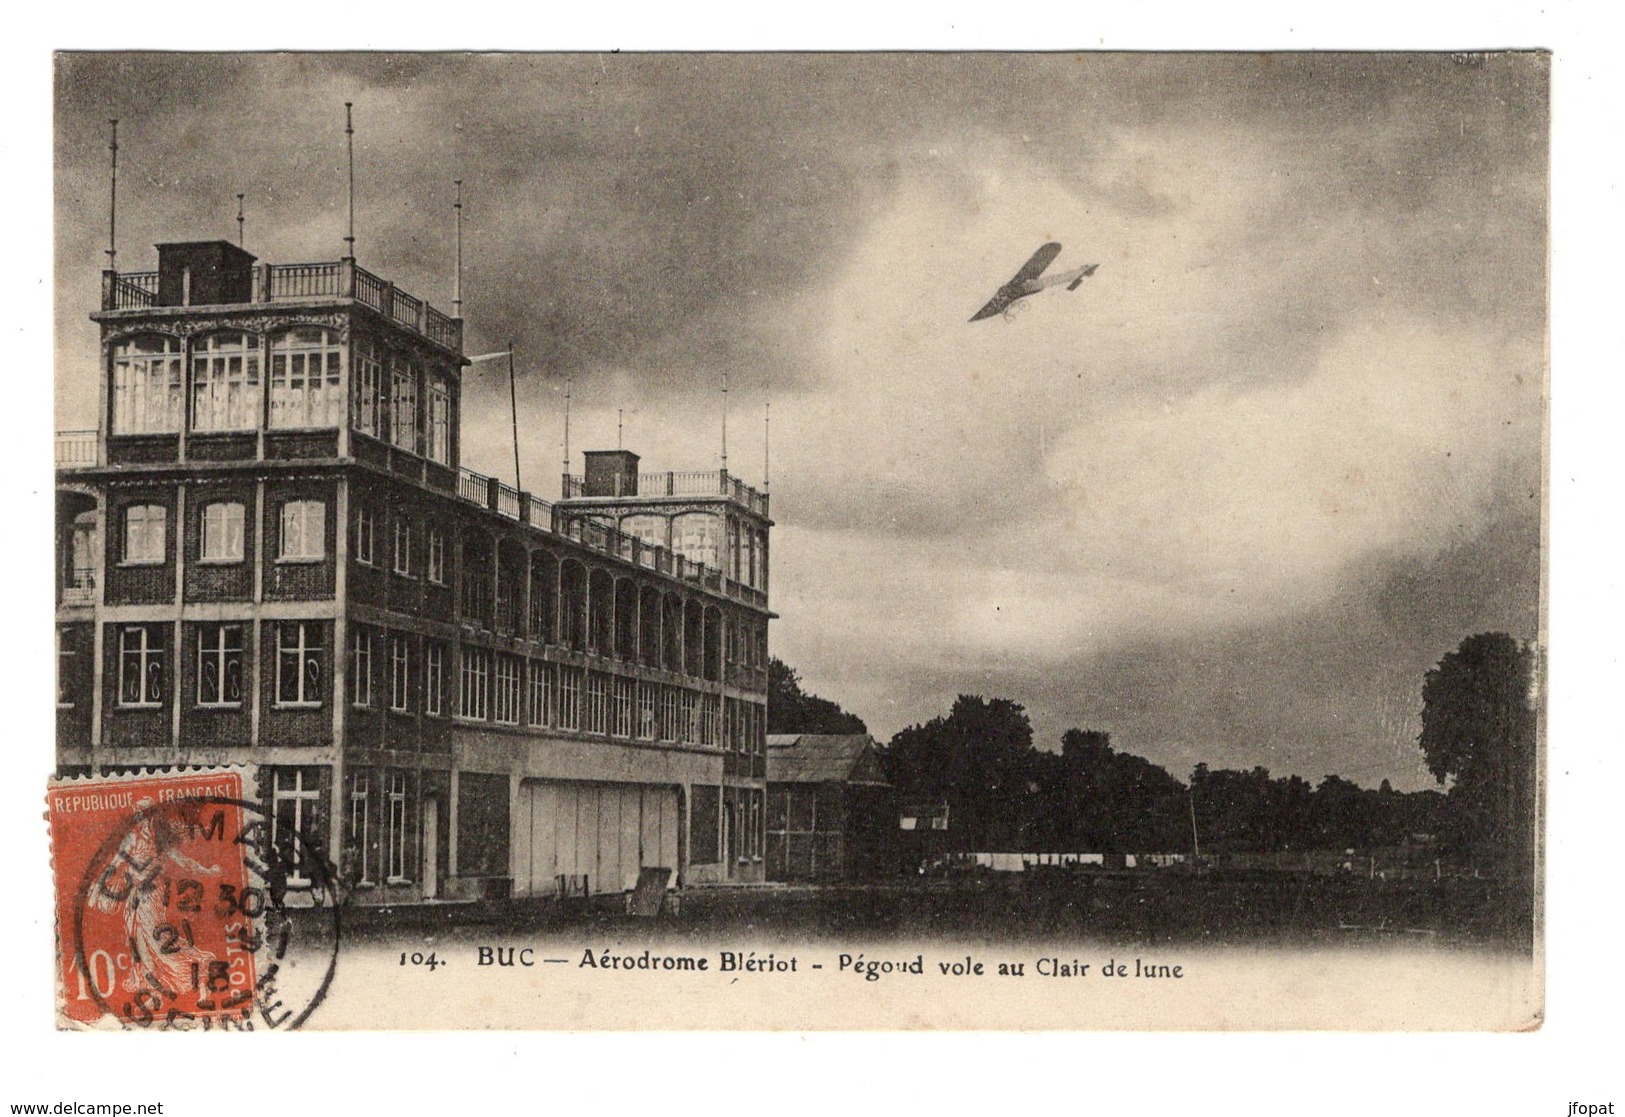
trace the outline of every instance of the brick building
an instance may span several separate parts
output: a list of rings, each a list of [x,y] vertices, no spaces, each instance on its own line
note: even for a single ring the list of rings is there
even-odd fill
[[[337,866],[355,902],[624,890],[645,866],[671,867],[675,883],[763,879],[768,498],[724,472],[639,474],[633,454],[589,454],[585,477],[565,479],[565,498],[555,505],[460,467],[461,323],[347,260],[270,266],[225,241],[159,245],[157,271],[102,274],[99,428],[57,436],[57,754],[63,772],[180,764],[255,763],[277,841],[299,830]]]

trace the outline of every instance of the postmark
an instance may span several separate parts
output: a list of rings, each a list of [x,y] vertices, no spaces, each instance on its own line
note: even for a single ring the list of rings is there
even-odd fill
[[[56,881],[59,1026],[167,1030],[253,1030],[298,1028],[317,1009],[331,984],[338,955],[339,913],[331,872],[315,843],[293,828],[279,828],[244,792],[254,785],[249,771],[234,768],[53,781],[47,797]]]

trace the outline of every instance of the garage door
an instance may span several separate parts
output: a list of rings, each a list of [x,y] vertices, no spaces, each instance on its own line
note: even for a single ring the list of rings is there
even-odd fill
[[[584,882],[591,893],[620,892],[634,887],[642,866],[669,867],[676,878],[679,828],[678,793],[675,787],[528,780],[521,787],[517,817],[516,890],[520,895],[545,896],[555,894],[561,877]]]

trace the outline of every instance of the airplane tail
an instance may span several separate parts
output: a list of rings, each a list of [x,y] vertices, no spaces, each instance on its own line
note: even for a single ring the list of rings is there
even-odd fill
[[[1081,270],[1080,274],[1066,287],[1067,291],[1075,291],[1082,283],[1083,279],[1092,276],[1098,267],[1098,263],[1087,266]]]

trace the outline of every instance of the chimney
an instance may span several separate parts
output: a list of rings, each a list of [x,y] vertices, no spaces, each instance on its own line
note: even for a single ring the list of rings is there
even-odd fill
[[[634,496],[638,495],[638,482],[639,456],[631,451],[621,450],[584,451],[585,467],[583,495],[589,497],[613,497]]]

